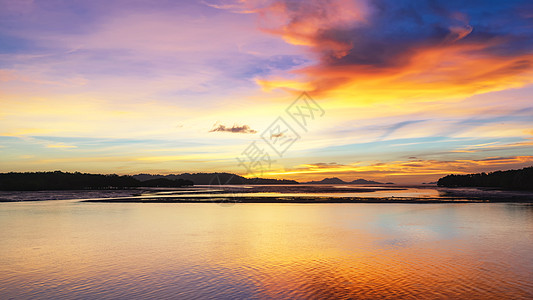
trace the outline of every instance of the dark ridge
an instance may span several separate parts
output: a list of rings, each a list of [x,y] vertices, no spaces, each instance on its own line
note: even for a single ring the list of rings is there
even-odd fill
[[[131,176],[127,175],[120,176],[115,174],[107,175],[75,172],[73,173],[58,171],[53,172],[30,172],[20,173],[16,172],[4,173],[0,173],[0,190],[23,191],[50,190],[68,190],[91,189],[125,189],[141,187],[179,187],[195,185],[231,185],[254,184],[298,184],[298,182],[291,180],[286,180],[259,178],[253,178],[249,179],[241,176],[229,173],[187,173],[176,175],[160,175],[140,174]]]
[[[533,190],[533,167],[528,167],[517,170],[497,171],[489,173],[482,173],[462,175],[448,175],[439,179],[437,183],[439,187],[486,187],[521,190]]]
[[[193,182],[189,180],[181,179],[174,179],[158,178],[156,179],[152,179],[142,182],[138,183],[143,187],[175,187],[192,186]]]
[[[383,183],[375,181],[368,180],[362,179],[357,179],[350,182],[347,182],[343,180],[336,177],[332,177],[334,178],[325,178],[319,181],[314,181],[306,182],[306,184],[383,184]]]
[[[139,181],[130,176],[120,176],[115,174],[109,175],[92,174],[76,172],[70,173],[58,171],[50,172],[0,173],[0,190],[63,190],[86,189],[121,189],[135,187],[139,186]]]
[[[52,172],[33,172],[17,173],[13,172],[7,173],[0,173],[0,190],[7,190],[14,191],[18,190],[23,191],[50,190],[68,190],[91,189],[126,189],[147,186],[153,187],[157,186],[174,187],[191,185],[194,183],[186,180],[176,181],[169,180],[150,182],[147,184],[127,175],[121,176],[115,174],[107,175],[83,173],[78,172],[72,173],[57,171]]]
[[[298,182],[293,180],[257,178],[246,178],[235,174],[227,173],[185,173],[181,174],[159,175],[142,174],[133,175],[133,177],[141,181],[145,181],[153,179],[163,178],[173,180],[188,180],[194,182],[195,185],[231,185],[254,184],[298,184]]]
[[[305,182],[308,184],[344,184],[348,183],[343,180],[336,177],[332,177],[334,178],[325,178],[319,181],[315,181]]]
[[[357,179],[352,181],[351,180],[350,184],[383,184],[385,183],[369,180],[361,179]]]

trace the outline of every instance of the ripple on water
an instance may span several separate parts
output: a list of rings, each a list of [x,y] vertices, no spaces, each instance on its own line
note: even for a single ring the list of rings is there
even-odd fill
[[[501,204],[475,204],[465,205],[443,204],[425,206],[421,204],[323,205],[252,204],[236,205],[229,208],[206,204],[83,204],[70,202],[62,204],[17,205],[5,203],[0,209],[0,298],[40,298],[61,299],[84,298],[115,299],[175,298],[184,299],[212,298],[237,299],[398,299],[458,299],[524,299],[533,298],[532,208],[520,209]]]

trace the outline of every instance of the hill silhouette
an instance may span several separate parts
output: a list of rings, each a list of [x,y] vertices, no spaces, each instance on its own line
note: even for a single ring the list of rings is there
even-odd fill
[[[159,178],[155,179],[151,179],[143,182],[139,181],[139,186],[146,187],[176,187],[191,186],[194,184],[192,181],[183,179],[174,179]]]
[[[80,172],[70,173],[58,171],[50,172],[0,173],[0,190],[62,190],[85,189],[120,189],[138,187],[141,182],[130,176],[121,176],[114,174],[108,175],[81,173]]]
[[[462,175],[451,174],[441,178],[437,181],[438,186],[447,187],[488,187],[523,190],[533,190],[533,167],[522,168],[524,169],[515,170],[499,171],[488,173],[482,173]]]
[[[339,178],[335,177],[331,178],[325,178],[319,181],[314,181],[306,182],[306,184],[384,184],[384,183],[362,179],[357,179],[350,182],[347,182]]]
[[[227,173],[185,173],[181,174],[159,175],[143,174],[133,175],[134,178],[144,182],[148,180],[162,178],[173,180],[190,180],[196,185],[223,185],[227,184],[231,185],[254,184],[298,184],[298,182],[293,180],[257,178],[246,178],[235,174]]]
[[[88,189],[124,189],[142,187],[178,187],[194,185],[233,185],[254,184],[258,185],[281,184],[299,184],[296,180],[257,178],[246,178],[235,174],[227,173],[189,173],[165,175],[140,174],[134,175],[124,175],[120,176],[115,174],[107,175],[76,172],[73,173],[58,171],[53,172],[31,172],[19,173],[15,172],[5,173],[0,173],[0,190],[65,190]],[[362,179],[358,179],[347,182],[335,177],[333,178],[326,178],[320,181],[312,181],[306,183],[313,184],[382,184],[384,183]]]

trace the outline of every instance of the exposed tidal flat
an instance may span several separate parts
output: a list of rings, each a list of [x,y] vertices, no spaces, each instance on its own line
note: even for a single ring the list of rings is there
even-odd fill
[[[245,186],[229,186],[174,189],[144,189],[125,191],[1,192],[5,202],[19,193],[17,201],[0,203],[0,299],[144,299],[148,298],[199,299],[517,299],[533,299],[533,206],[530,202],[482,203],[483,193],[496,191],[455,190],[456,195],[434,187],[391,187],[337,186],[277,188]],[[399,198],[402,203],[294,203],[292,199],[346,199],[351,196],[382,201]],[[287,199],[279,203],[239,203],[237,197]],[[210,197],[215,203],[167,203],[184,197],[188,200],[204,202]],[[424,204],[426,199],[441,199],[447,203]],[[517,195],[506,190],[504,199]],[[149,204],[137,203],[133,200],[153,202]],[[519,193],[521,199],[527,199],[527,195]]]
[[[432,186],[389,186],[339,185],[318,185],[314,184],[282,185],[224,185],[200,186],[177,188],[157,188],[151,187],[120,190],[70,190],[48,191],[0,191],[0,202],[29,201],[56,200],[78,200],[88,202],[125,202],[154,203],[217,203],[222,202],[245,203],[415,203],[480,202],[516,202],[529,203],[533,202],[533,191],[520,191],[485,188],[447,188]]]

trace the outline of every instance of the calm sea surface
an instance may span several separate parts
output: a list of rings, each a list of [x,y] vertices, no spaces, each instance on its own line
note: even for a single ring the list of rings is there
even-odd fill
[[[533,206],[529,204],[495,203],[443,204],[238,204],[227,206],[210,203],[185,204],[171,203],[89,203],[76,200],[58,200],[31,202],[0,203],[0,299],[48,298],[52,299],[167,298],[190,299],[204,298],[291,299],[322,298],[379,299],[533,299]]]

